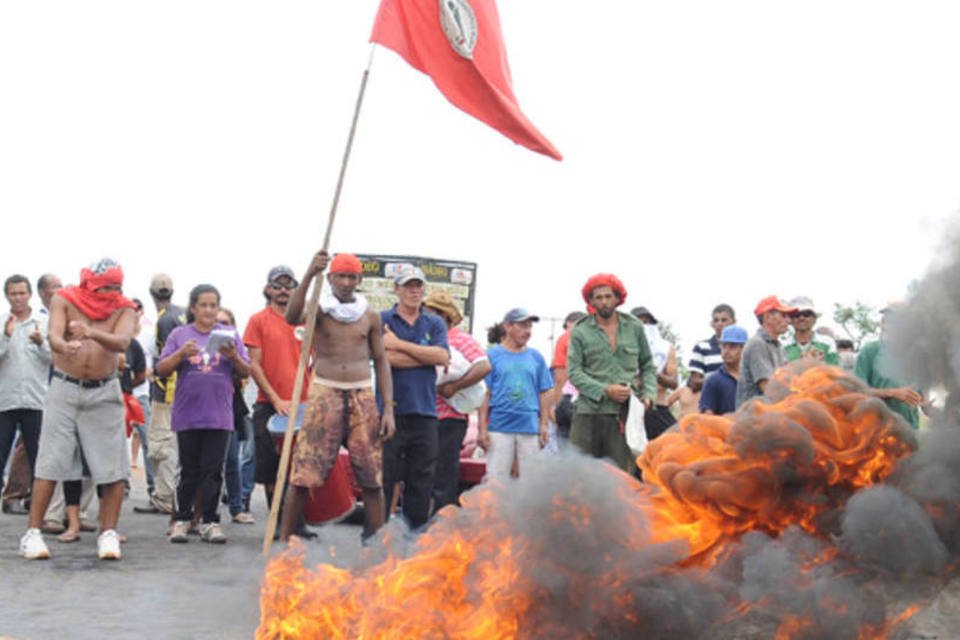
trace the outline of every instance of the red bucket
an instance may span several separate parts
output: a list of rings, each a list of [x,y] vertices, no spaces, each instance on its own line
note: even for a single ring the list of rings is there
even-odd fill
[[[349,456],[342,447],[323,486],[310,489],[309,495],[303,511],[303,517],[308,524],[317,525],[342,519],[352,512],[356,504],[356,492],[353,485]],[[282,448],[283,435],[273,431],[274,440],[279,454]],[[291,447],[292,451],[296,444],[297,432],[294,432]]]
[[[349,457],[341,454],[337,458],[324,484],[320,487],[311,489],[303,513],[304,518],[308,524],[317,525],[342,519],[352,512],[356,504],[356,500],[348,472],[350,468]]]

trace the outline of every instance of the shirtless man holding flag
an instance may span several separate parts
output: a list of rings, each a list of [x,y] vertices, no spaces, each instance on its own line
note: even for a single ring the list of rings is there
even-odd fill
[[[28,527],[20,543],[20,554],[27,559],[44,559],[50,554],[39,529],[57,481],[78,480],[82,475],[81,450],[93,480],[101,488],[98,547],[99,559],[121,559],[120,540],[116,528],[124,494],[124,482],[129,473],[124,424],[124,406],[117,369],[118,355],[125,352],[134,334],[136,321],[133,303],[122,295],[123,270],[115,261],[105,258],[81,271],[80,285],[62,288],[53,298],[50,306],[49,337],[54,369],[45,401]]]
[[[382,442],[391,438],[395,430],[393,411],[393,388],[390,367],[385,354],[379,314],[369,308],[366,299],[354,292],[362,278],[362,265],[358,258],[350,254],[338,254],[330,262],[326,250],[316,254],[287,306],[286,317],[288,324],[302,324],[307,291],[315,276],[326,268],[329,260],[328,286],[321,293],[313,341],[314,369],[301,428],[293,453],[289,488],[285,499],[280,538],[285,541],[293,534],[310,490],[324,484],[343,444],[348,448],[354,473],[362,492],[365,511],[364,541],[373,535],[384,523],[386,514],[382,486]],[[377,381],[383,401],[383,413],[379,414],[373,390],[369,363],[372,358],[375,364]]]

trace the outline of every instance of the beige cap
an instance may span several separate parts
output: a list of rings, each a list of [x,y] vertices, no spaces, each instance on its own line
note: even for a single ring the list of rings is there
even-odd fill
[[[154,297],[161,298],[169,298],[173,292],[173,286],[172,279],[168,274],[162,273],[158,273],[151,278],[150,287],[150,292]]]

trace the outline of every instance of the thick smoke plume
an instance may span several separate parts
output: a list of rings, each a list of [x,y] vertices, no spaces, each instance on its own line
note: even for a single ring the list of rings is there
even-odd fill
[[[766,399],[748,405],[731,419],[692,417],[651,445],[642,459],[646,484],[568,450],[530,465],[516,482],[481,486],[466,495],[464,509],[449,509],[415,544],[394,522],[382,533],[384,545],[351,571],[323,565],[309,570],[296,552],[273,559],[262,591],[260,638],[322,638],[334,630],[345,637],[610,638],[775,638],[790,639],[960,637],[960,620],[945,614],[960,593],[956,578],[960,546],[960,235],[955,231],[927,276],[916,283],[899,312],[889,317],[883,337],[899,378],[918,389],[944,391],[943,409],[932,411],[931,428],[916,434],[858,381],[833,368],[799,365],[787,368],[772,381]]]
[[[960,224],[955,224],[947,233],[927,275],[912,286],[911,291],[898,310],[887,318],[884,338],[888,343],[899,378],[925,392],[937,391],[947,394],[943,410],[934,413],[934,427],[956,428],[960,416]]]

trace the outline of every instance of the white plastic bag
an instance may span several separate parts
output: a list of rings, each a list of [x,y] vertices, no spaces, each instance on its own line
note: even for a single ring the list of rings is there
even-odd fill
[[[626,442],[635,455],[639,455],[644,449],[647,443],[647,439],[644,424],[644,404],[633,394],[631,394],[629,404],[628,414],[625,425],[625,430]]]
[[[461,390],[445,401],[454,409],[460,413],[467,414],[476,410],[482,405],[486,392],[486,386],[483,380]],[[459,350],[451,346],[449,350],[451,356],[449,364],[446,368],[437,366],[437,385],[457,380],[464,376],[472,365]]]

